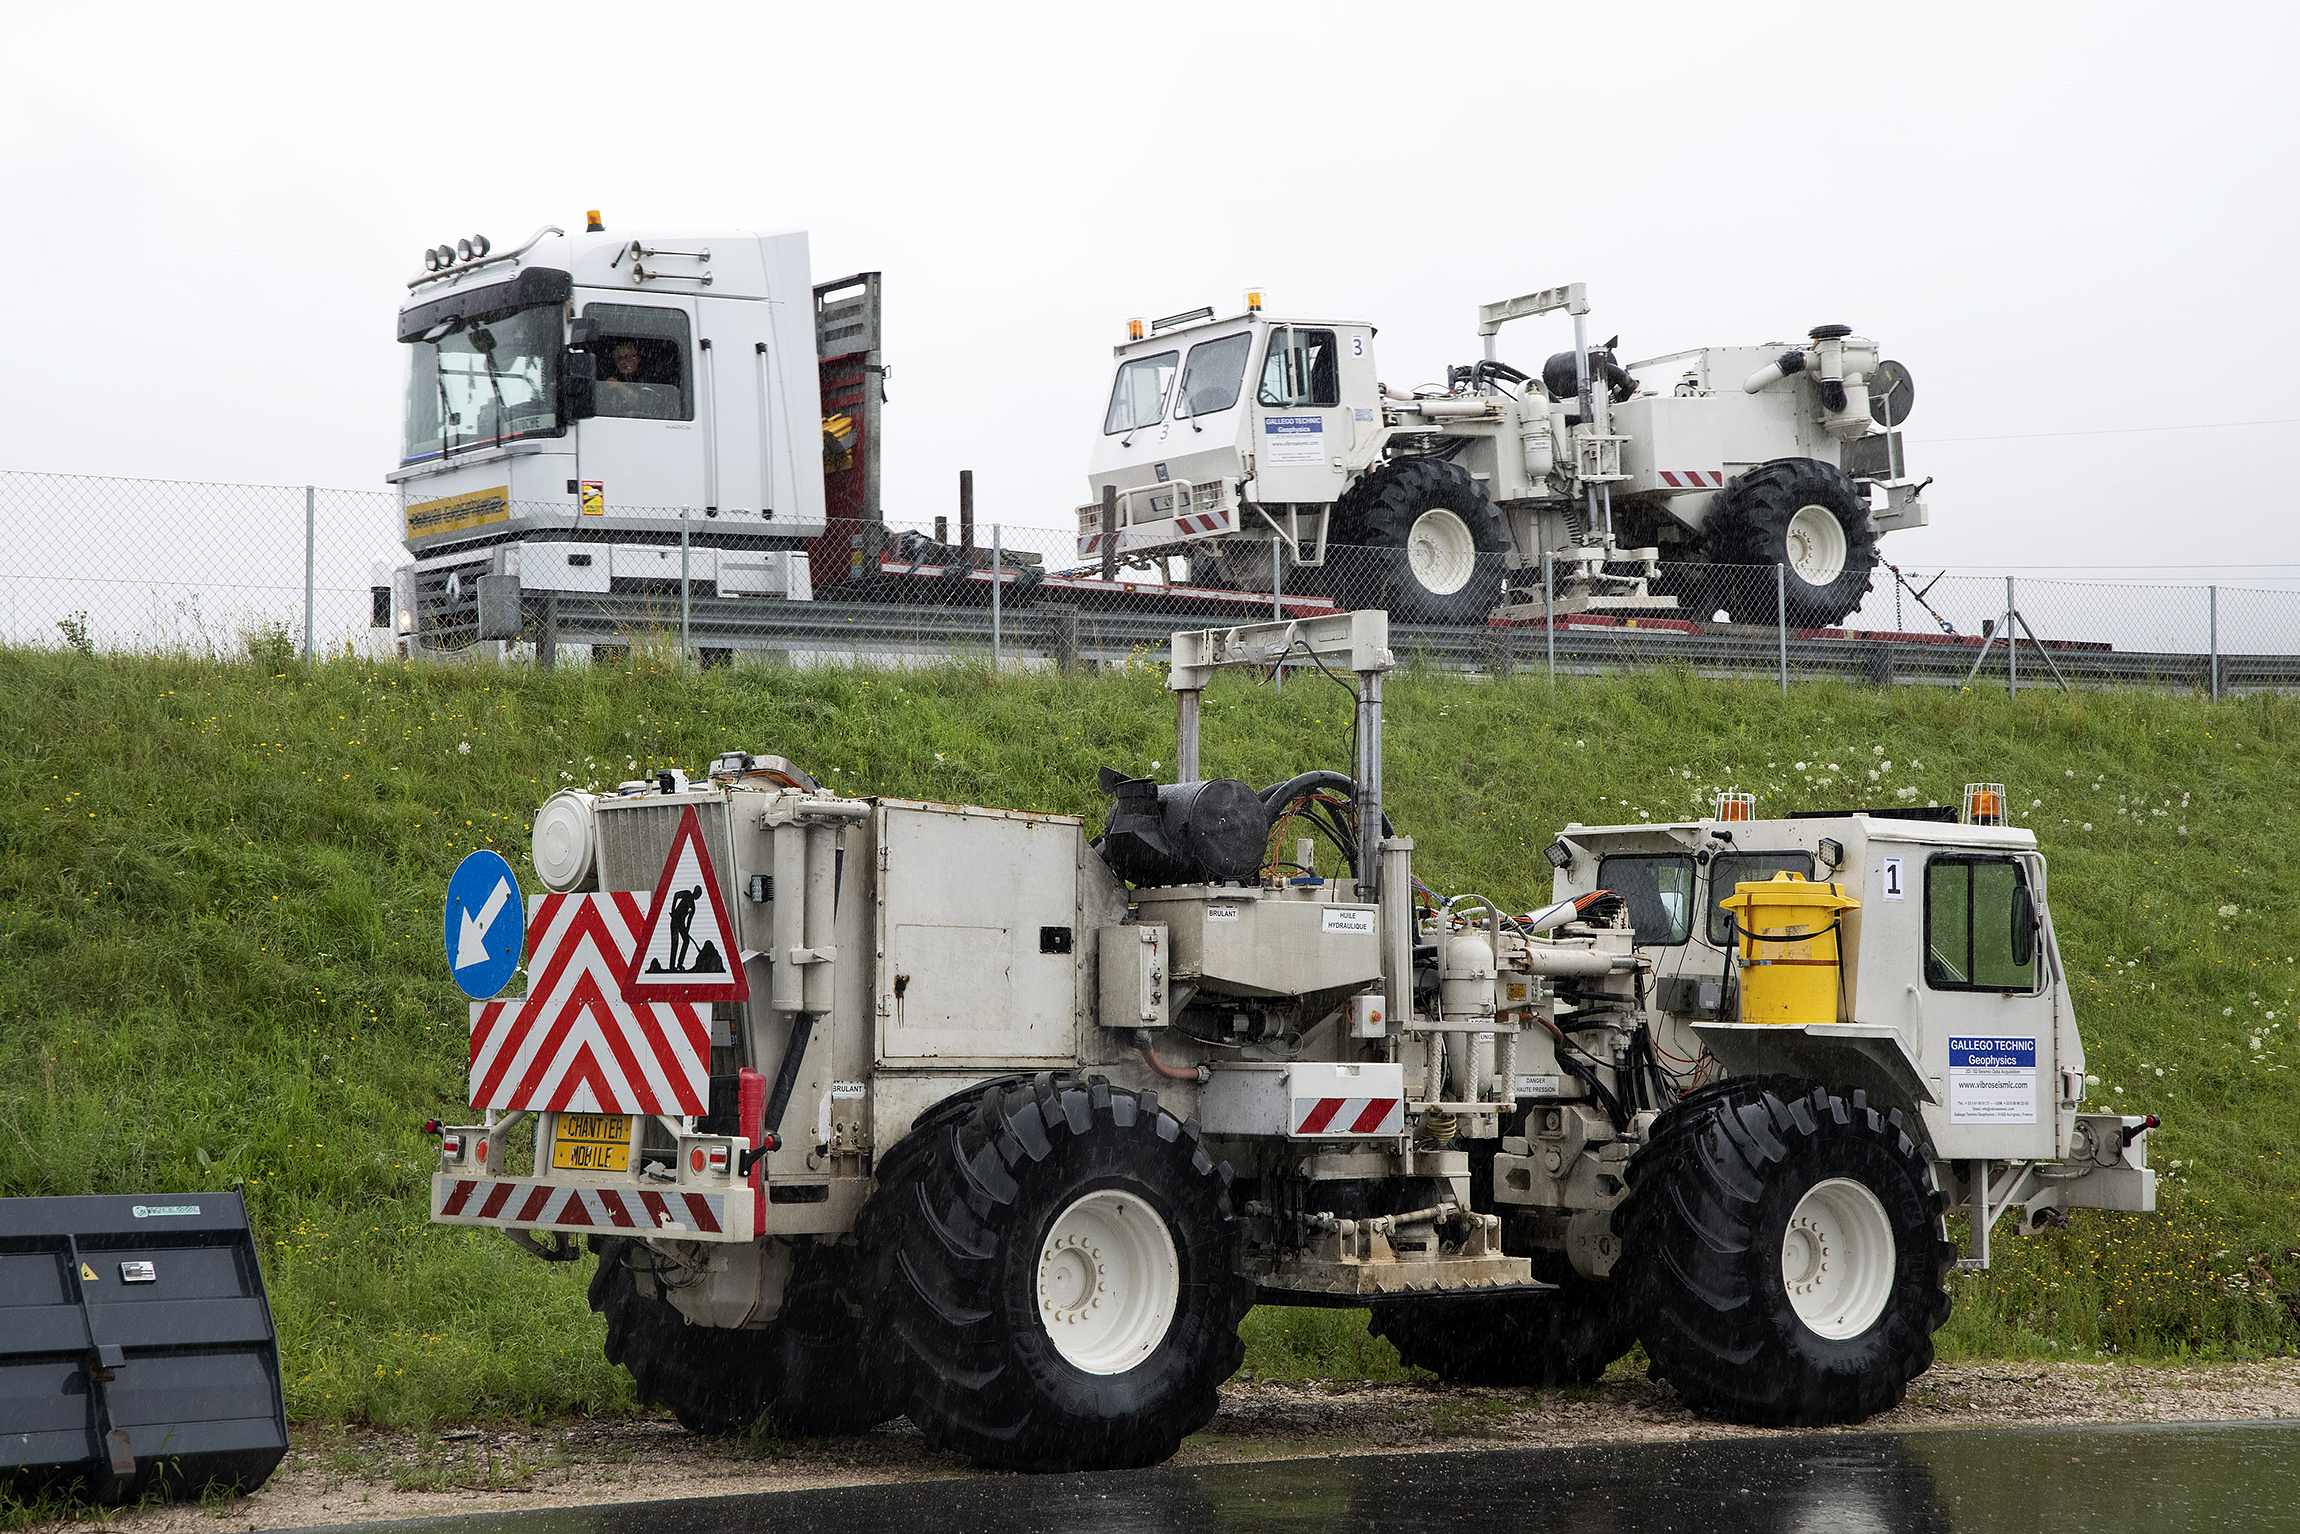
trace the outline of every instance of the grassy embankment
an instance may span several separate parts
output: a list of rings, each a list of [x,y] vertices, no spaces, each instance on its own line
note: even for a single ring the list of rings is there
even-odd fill
[[[1149,770],[1172,753],[1171,706],[1156,668],[1096,680],[995,677],[966,665],[910,674],[749,669],[688,676],[642,662],[620,672],[467,671],[336,661],[314,669],[14,651],[0,664],[0,1194],[244,1188],[258,1221],[295,1418],[399,1423],[629,1409],[627,1380],[603,1361],[580,1270],[545,1267],[495,1236],[427,1226],[424,1118],[461,1102],[465,1016],[440,952],[439,910],[448,871],[472,847],[495,846],[523,868],[528,812],[560,783],[606,782],[736,745],[791,754],[843,789],[1097,814],[1096,766]],[[2292,1016],[2300,938],[2286,809],[2300,794],[2300,704],[2119,694],[1997,694],[1707,683],[1663,674],[1549,688],[1535,678],[1484,684],[1407,673],[1390,689],[1388,765],[1392,810],[1430,884],[1531,904],[1549,888],[1539,850],[1560,825],[1690,813],[1721,785],[1755,790],[1761,810],[1871,802],[1952,802],[1967,779],[2004,780],[2054,862],[2053,897],[2104,1104],[2160,1111],[2166,1213],[2154,1218],[2080,1214],[2066,1233],[1999,1240],[1995,1274],[1960,1280],[1945,1352],[2136,1357],[2282,1352],[2300,1340],[2283,1298],[2300,1294],[2300,1176]],[[1205,766],[1258,782],[1347,759],[1348,713],[1333,685],[1297,677],[1280,692],[1225,678],[1206,700]],[[1250,1324],[1249,1369],[1262,1376],[1392,1377],[1396,1357],[1351,1313],[1258,1311]]]

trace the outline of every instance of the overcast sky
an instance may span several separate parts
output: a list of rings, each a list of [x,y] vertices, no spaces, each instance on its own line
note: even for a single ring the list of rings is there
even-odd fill
[[[1933,527],[1887,538],[1887,556],[1918,567],[2094,567],[2300,578],[2300,322],[2294,314],[2297,27],[2289,5],[1481,6],[1477,5],[692,6],[43,6],[11,14],[0,74],[0,195],[13,258],[0,398],[0,468],[379,489],[395,458],[400,363],[391,320],[424,246],[483,231],[501,245],[599,206],[613,229],[806,228],[818,279],[869,267],[887,274],[887,512],[917,518],[954,507],[956,470],[975,468],[984,520],[1067,525],[1126,316],[1235,305],[1251,281],[1277,310],[1374,321],[1383,379],[1404,388],[1476,356],[1475,305],[1560,281],[1589,284],[1596,337],[1620,332],[1624,355],[1798,338],[1816,322],[1846,321],[1915,371],[1910,466],[1935,477]],[[1527,365],[1566,341],[1562,318],[1506,332],[1503,355]]]

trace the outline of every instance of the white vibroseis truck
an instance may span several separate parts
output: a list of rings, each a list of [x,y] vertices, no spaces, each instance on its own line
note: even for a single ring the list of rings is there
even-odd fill
[[[1244,313],[1218,318],[1210,307],[1155,322],[1129,321],[1079,517],[1079,557],[1138,562],[1192,555],[1196,581],[1328,596],[1345,606],[1380,605],[1405,620],[1471,624],[1600,610],[1820,626],[1844,619],[1869,591],[1880,532],[1926,524],[1925,484],[1908,477],[1898,428],[1914,400],[1910,373],[1844,325],[1818,325],[1801,345],[1703,347],[1625,365],[1584,338],[1585,288],[1578,283],[1481,307],[1482,360],[1450,369],[1445,385],[1400,393],[1379,381],[1370,323],[1270,317],[1252,291]],[[1573,345],[1530,374],[1496,359],[1495,339],[1505,324],[1561,311],[1574,319]]]
[[[1431,896],[1383,806],[1381,695],[1391,663],[1385,614],[1364,612],[1175,636],[1176,782],[1103,772],[1111,803],[1098,838],[1076,817],[830,792],[783,758],[729,753],[701,783],[670,773],[602,794],[561,792],[537,812],[527,995],[474,1003],[470,1124],[444,1129],[433,1219],[502,1229],[543,1256],[573,1259],[591,1237],[609,1354],[690,1427],[722,1430],[768,1415],[789,1431],[850,1431],[907,1413],[932,1442],[988,1465],[1037,1470],[1153,1464],[1211,1418],[1252,1302],[1367,1306],[1407,1359],[1450,1379],[1528,1384],[1589,1380],[1641,1339],[1659,1372],[1702,1412],[1771,1425],[1856,1421],[1899,1401],[1947,1314],[1948,1210],[1970,1208],[1972,1265],[2007,1208],[2033,1227],[2076,1207],[2153,1208],[2144,1119],[2086,1111],[2084,1062],[2033,835],[2001,821],[2002,791],[1961,820],[1885,810],[1567,829],[1548,850],[1554,904],[1515,916],[1479,895]],[[1199,773],[1199,700],[1217,671],[1294,657],[1351,680],[1356,761],[1257,789]],[[676,885],[699,950],[737,956],[742,1002],[661,998],[649,915]],[[1760,953],[1720,916],[1750,889],[1829,892],[1835,923]],[[1819,1015],[1766,1021],[1757,957],[1836,958]]]

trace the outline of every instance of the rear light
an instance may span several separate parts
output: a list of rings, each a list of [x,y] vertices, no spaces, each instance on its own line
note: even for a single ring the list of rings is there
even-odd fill
[[[464,1137],[460,1134],[446,1134],[442,1136],[441,1149],[443,1160],[450,1163],[461,1162],[464,1151]]]
[[[729,1146],[722,1144],[709,1147],[706,1153],[709,1169],[715,1173],[724,1174],[729,1170],[731,1159],[731,1150]]]

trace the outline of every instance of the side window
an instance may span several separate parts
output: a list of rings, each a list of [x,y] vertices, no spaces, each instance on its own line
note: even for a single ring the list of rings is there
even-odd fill
[[[1732,896],[1738,883],[1766,881],[1781,871],[1795,872],[1810,880],[1816,875],[1813,855],[1802,850],[1775,852],[1741,852],[1720,854],[1712,861],[1706,935],[1711,946],[1725,947],[1732,937],[1732,913],[1722,908],[1721,901]]]
[[[1190,349],[1174,408],[1177,417],[1216,413],[1232,408],[1238,401],[1252,340],[1251,333],[1241,333],[1199,343]]]
[[[1261,405],[1286,407],[1331,406],[1339,404],[1337,345],[1334,331],[1286,326],[1271,327],[1258,398]]]
[[[1935,854],[1926,866],[1925,897],[1926,944],[1925,969],[1927,985],[1936,989],[2028,992],[2038,984],[2038,919],[2024,869],[2011,858]]]
[[[694,418],[689,317],[682,310],[649,306],[597,303],[585,306],[584,316],[597,322],[599,339],[593,349],[598,359],[596,414],[605,417],[686,421]]]
[[[1602,858],[1598,871],[1598,886],[1621,895],[1627,902],[1636,941],[1640,946],[1674,946],[1683,944],[1691,933],[1695,868],[1690,856],[1624,854]]]
[[[1105,435],[1116,434],[1155,424],[1163,417],[1167,390],[1175,374],[1179,353],[1167,352],[1126,362],[1119,368],[1106,416]]]

